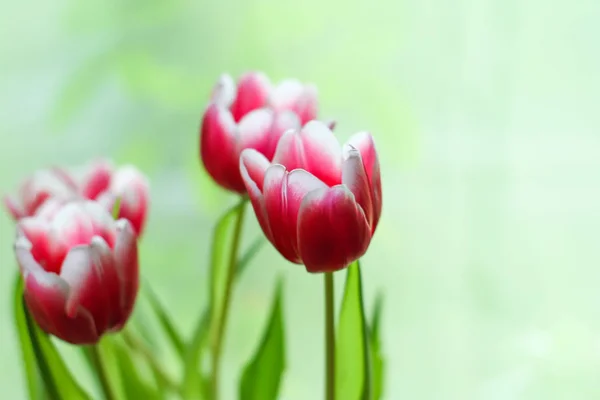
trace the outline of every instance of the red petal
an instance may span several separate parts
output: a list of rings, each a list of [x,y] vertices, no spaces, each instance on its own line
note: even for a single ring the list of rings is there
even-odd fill
[[[349,264],[363,255],[366,251],[370,242],[370,229],[362,209],[356,202],[352,193],[345,186],[341,185],[328,189],[321,189],[310,192],[303,200],[298,219],[298,229],[300,254],[308,272],[330,272],[344,268]]]
[[[93,164],[83,180],[80,190],[82,197],[89,199],[95,199],[103,192],[108,189],[111,182],[112,172],[112,165],[108,162],[102,160]]]
[[[230,112],[223,108],[215,104],[211,104],[205,112],[201,129],[201,140],[200,151],[201,159],[209,175],[220,185],[226,189],[238,192],[243,194],[244,187],[239,174],[238,163],[238,159],[239,153],[236,152],[235,135],[236,125]]]
[[[90,245],[90,249],[92,260],[96,265],[101,266],[103,287],[105,294],[105,306],[108,311],[108,322],[107,324],[108,330],[112,330],[122,321],[121,296],[121,281],[116,267],[116,263],[112,252],[107,243],[102,239],[98,237],[94,237]]]
[[[290,261],[296,263],[300,263],[297,247],[297,243],[294,239],[295,221],[288,221],[287,198],[287,174],[285,169],[282,165],[276,164],[268,168],[265,175],[263,187],[263,200],[271,234],[272,243],[283,256]]]
[[[348,142],[348,143],[359,151],[368,176],[372,191],[373,208],[374,208],[372,228],[372,232],[374,233],[380,217],[382,208],[382,189],[380,173],[380,167],[377,152],[373,138],[369,132],[361,132],[352,136]]]
[[[264,199],[267,215],[275,246],[287,260],[297,263],[301,263],[298,251],[297,229],[298,213],[303,197],[309,192],[316,189],[327,187],[324,183],[306,171],[299,169],[287,173],[281,165],[274,165],[267,170],[264,185]]]
[[[21,239],[22,238],[29,242],[26,246],[30,249],[34,258],[39,264],[44,266],[44,269],[49,272],[59,273],[62,260],[56,260],[55,255],[58,251],[54,248],[58,243],[50,243],[48,234],[49,224],[45,221],[38,218],[29,217],[21,219],[17,226],[17,237],[16,242],[25,245],[26,242]]]
[[[342,182],[354,195],[357,202],[362,208],[365,214],[369,226],[372,226],[374,212],[372,198],[372,189],[359,152],[350,146],[345,148],[345,159],[342,168]]]
[[[97,334],[101,335],[108,329],[109,313],[107,295],[103,280],[103,276],[102,265],[92,258],[92,254],[90,246],[84,245],[71,248],[64,261],[61,269],[60,276],[68,285],[70,289],[69,294],[67,298],[65,310],[67,315],[72,318],[76,316],[78,311],[83,308],[89,312],[94,320]]]
[[[265,106],[270,87],[270,83],[268,79],[264,74],[256,72],[251,72],[243,75],[239,80],[237,88],[237,95],[230,108],[233,117],[236,122],[240,121],[245,115],[254,110],[261,108]]]
[[[25,283],[25,299],[32,315],[42,330],[70,343],[77,344],[93,344],[97,342],[99,337],[96,331],[93,319],[89,313],[81,307],[74,311],[72,318],[66,315],[66,305],[69,289],[67,283],[54,273],[46,273],[36,262],[26,248],[17,243],[15,250],[22,269]]]
[[[112,184],[110,188],[112,201],[109,202],[111,207],[107,209],[111,211],[116,197],[120,197],[120,206],[118,218],[124,218],[129,220],[132,224],[137,236],[141,235],[146,219],[150,199],[149,190],[149,184],[147,178],[136,168],[132,166],[123,166],[114,174]]]
[[[115,246],[113,252],[117,271],[120,279],[121,297],[121,318],[113,329],[118,330],[124,325],[133,309],[139,286],[139,278],[138,255],[136,235],[130,223],[124,219],[117,220],[117,237]]]
[[[269,149],[271,137],[270,136],[272,127],[274,123],[274,116],[273,111],[263,108],[248,113],[239,123],[237,130],[237,143],[236,150],[238,153],[245,149],[250,148],[255,149],[263,154]]]
[[[66,248],[89,243],[94,233],[94,226],[89,216],[83,208],[80,202],[73,202],[67,204],[59,210],[51,222],[51,231],[48,233],[54,238],[63,243]]]
[[[293,109],[296,113],[300,119],[302,124],[306,123],[317,118],[318,110],[318,95],[317,88],[313,85],[305,85],[304,89],[301,95],[299,96]]]
[[[279,142],[275,155],[273,159],[273,163],[279,163],[285,166],[289,170],[300,168],[305,169],[330,186],[341,183],[341,149],[337,140],[331,131],[324,123],[317,121],[311,121],[304,126],[300,132],[296,131],[290,131],[285,133]]]
[[[247,149],[241,152],[240,161],[240,169],[241,175],[259,223],[266,236],[271,240],[271,232],[267,218],[263,200],[262,189],[265,173],[270,164],[268,160],[260,153],[253,149]]]

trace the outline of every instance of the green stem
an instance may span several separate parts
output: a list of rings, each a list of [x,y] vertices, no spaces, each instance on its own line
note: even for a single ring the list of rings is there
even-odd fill
[[[116,397],[110,384],[106,367],[103,361],[100,353],[99,344],[95,344],[97,345],[90,346],[90,353],[92,361],[95,367],[96,372],[98,375],[99,381],[106,400],[116,400]]]
[[[334,289],[333,272],[328,272],[324,274],[325,290],[325,331],[326,353],[326,389],[325,396],[326,400],[335,400],[335,339],[334,316]]]
[[[122,331],[122,338],[128,346],[140,354],[148,363],[150,367],[163,384],[170,389],[177,392],[180,390],[178,385],[174,379],[163,369],[160,362],[156,358],[150,349],[135,335],[130,330],[126,329]]]
[[[220,315],[218,317],[212,351],[212,378],[211,382],[212,396],[213,400],[219,399],[219,393],[218,389],[221,354],[224,334],[225,332],[231,297],[232,285],[236,272],[239,248],[247,199],[243,198],[240,210],[237,216],[234,229],[226,280],[223,304]]]

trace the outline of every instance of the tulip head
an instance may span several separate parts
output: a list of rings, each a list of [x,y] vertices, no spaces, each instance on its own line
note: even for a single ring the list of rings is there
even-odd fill
[[[330,272],[344,268],[366,252],[379,220],[382,204],[379,164],[373,139],[369,133],[357,133],[342,149],[330,129],[323,123],[311,121],[300,130],[286,132],[280,140],[272,163],[257,151],[249,149],[243,151],[240,160],[240,171],[262,230],[270,241],[285,258],[294,263],[303,263],[309,272]]]
[[[298,128],[307,120],[315,117],[317,112],[317,93],[314,85],[304,85],[295,80],[286,80],[276,86],[272,87],[267,77],[260,73],[247,73],[239,79],[237,86],[229,75],[223,75],[213,90],[211,102],[204,113],[200,129],[200,158],[206,170],[216,183],[227,190],[239,193],[245,193],[245,187],[239,172],[239,158],[242,150],[249,148],[257,150],[269,160],[273,157],[278,141],[285,131]]]
[[[44,331],[72,344],[95,344],[104,333],[119,331],[127,321],[133,309],[139,286],[137,242],[135,233],[129,221],[125,219],[115,220],[98,202],[86,201],[68,202],[52,215],[23,218],[18,222],[15,251],[24,283],[24,295],[27,306],[36,322]]]
[[[39,171],[23,183],[19,192],[19,200],[8,197],[4,199],[6,207],[15,220],[34,215],[42,208],[56,208],[70,201],[77,199],[84,199],[97,200],[106,207],[107,211],[111,212],[116,198],[120,198],[120,207],[118,217],[127,219],[131,222],[136,234],[140,235],[144,227],[149,205],[149,186],[147,178],[133,166],[128,165],[116,168],[109,161],[97,160],[82,168],[81,174],[76,170],[65,170],[57,168]],[[53,200],[47,207],[43,207],[49,199]],[[47,214],[48,210],[43,211]]]

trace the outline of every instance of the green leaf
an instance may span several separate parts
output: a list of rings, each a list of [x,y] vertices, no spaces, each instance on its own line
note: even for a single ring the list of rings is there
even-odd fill
[[[121,343],[114,341],[113,345],[113,349],[120,373],[124,396],[125,399],[155,399],[159,400],[163,397],[151,386],[147,383],[139,373],[139,369],[135,364],[134,359],[126,347]]]
[[[160,302],[154,291],[150,287],[147,281],[145,283],[145,292],[149,300],[150,305],[166,335],[179,356],[183,359],[185,356],[185,345],[184,341],[172,322],[169,316]]]
[[[282,281],[279,280],[273,300],[268,324],[263,334],[261,344],[252,358],[245,367],[240,382],[239,398],[242,400],[266,400],[277,399],[281,380],[285,367],[285,342],[284,327],[282,307]]]
[[[23,281],[19,273],[16,278],[14,292],[14,315],[20,344],[22,359],[27,385],[30,400],[44,399],[44,391],[42,379],[37,368],[35,355],[29,335],[24,306],[22,298],[23,292]]]
[[[32,348],[36,358],[38,367],[48,395],[50,399],[86,400],[90,398],[73,378],[62,359],[59,353],[47,334],[42,332],[30,315],[26,307],[25,301],[23,298],[23,308],[29,336],[31,340]]]
[[[362,286],[359,262],[355,261],[347,269],[347,275],[344,294],[336,338],[336,374],[335,385],[337,398],[347,400],[369,399],[371,394],[370,383],[368,337],[362,295]]]
[[[383,301],[383,296],[380,292],[376,299],[375,305],[371,322],[369,336],[371,360],[372,364],[372,400],[380,400],[383,391],[384,363],[383,356],[381,350],[380,332],[379,328]]]

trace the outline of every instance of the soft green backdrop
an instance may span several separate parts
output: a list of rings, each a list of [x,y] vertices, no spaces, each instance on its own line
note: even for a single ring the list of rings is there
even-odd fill
[[[248,69],[262,69],[275,80],[293,76],[319,85],[323,117],[339,120],[337,131],[343,139],[363,128],[373,132],[379,146],[384,188],[384,215],[364,264],[365,290],[370,306],[378,288],[386,291],[383,346],[387,352],[386,399],[584,400],[600,398],[600,54],[600,4],[597,0],[567,1],[516,0],[292,1],[23,0],[0,5],[0,193],[12,192],[24,176],[51,163],[78,164],[100,155],[136,164],[151,177],[153,199],[150,220],[141,251],[143,274],[169,306],[178,325],[188,333],[205,301],[209,236],[219,213],[235,199],[215,188],[201,170],[197,156],[197,127],[210,90],[222,70],[236,75]],[[251,355],[266,315],[275,277],[285,274],[288,363],[282,399],[320,399],[323,385],[322,281],[287,263],[272,248],[265,248],[237,286],[225,353],[223,394],[233,400],[241,363]],[[12,278],[15,270],[12,249],[14,223],[0,212],[0,387],[3,399],[25,398],[10,308]],[[251,218],[246,238],[258,233],[255,221]],[[339,295],[343,276],[337,278]]]

